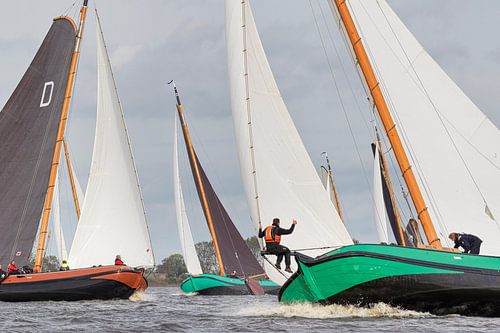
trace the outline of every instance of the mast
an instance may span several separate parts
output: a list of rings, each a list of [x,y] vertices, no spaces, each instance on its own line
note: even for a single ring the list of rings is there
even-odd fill
[[[176,105],[187,149],[190,163],[192,169],[195,182],[199,193],[202,206],[213,241],[214,248],[217,260],[220,270],[220,274],[221,276],[225,275],[224,265],[223,264],[215,231],[212,220],[212,215],[208,205],[208,202],[203,184],[201,179],[200,172],[191,139],[183,114],[183,109],[177,89],[174,82],[174,90],[177,103]]]
[[[328,154],[325,152],[321,153],[324,154],[326,159],[327,167],[327,177],[328,179],[331,183],[333,194],[334,194],[335,204],[337,211],[342,222],[345,223],[343,219],[342,213],[341,211],[339,199],[338,194],[335,183],[333,179],[333,173],[329,159]]]
[[[361,70],[391,145],[416,210],[417,214],[427,238],[429,245],[436,247],[441,247],[441,243],[438,237],[422,194],[419,187],[393,120],[377,79],[370,62],[345,0],[331,0],[336,7],[344,26]]]
[[[74,180],[73,172],[70,161],[68,148],[65,139],[63,139],[63,143],[65,155],[68,171],[69,176],[71,184],[72,191],[76,212],[78,220],[80,217],[80,207],[78,197]]]
[[[37,249],[34,268],[34,272],[40,272],[42,267],[44,249],[46,240],[51,207],[54,193],[54,189],[57,173],[61,148],[61,144],[63,140],[67,117],[75,78],[80,49],[87,9],[88,0],[84,0],[80,13],[80,19],[76,39],[75,48],[72,57],[63,106],[57,134],[55,148],[49,178],[47,191],[40,229]]]

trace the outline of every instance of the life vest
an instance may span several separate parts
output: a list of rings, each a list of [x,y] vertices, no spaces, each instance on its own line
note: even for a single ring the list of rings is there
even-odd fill
[[[276,227],[272,226],[269,226],[265,228],[265,242],[268,243],[277,243],[279,244],[281,239],[281,235],[275,234],[274,232],[274,236],[272,230]]]
[[[65,271],[70,269],[69,266],[70,265],[66,263],[62,263],[60,267],[61,272],[62,271]]]
[[[123,261],[119,259],[115,259],[115,265],[125,266],[125,265]]]

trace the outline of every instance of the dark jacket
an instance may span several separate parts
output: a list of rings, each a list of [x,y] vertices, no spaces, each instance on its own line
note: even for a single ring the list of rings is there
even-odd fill
[[[455,248],[463,247],[465,253],[468,253],[474,245],[480,245],[482,242],[482,240],[476,236],[468,234],[458,234],[458,237],[455,243],[454,249]]]
[[[295,227],[295,226],[293,223],[292,225],[289,229],[285,229],[277,226],[272,228],[274,229],[271,231],[273,235],[284,235],[291,234],[293,231]],[[265,229],[259,228],[259,230],[258,237],[261,238],[265,237]]]

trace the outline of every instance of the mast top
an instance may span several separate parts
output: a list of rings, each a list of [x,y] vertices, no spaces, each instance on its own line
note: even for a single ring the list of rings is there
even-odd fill
[[[167,83],[169,84],[173,84],[174,92],[176,98],[177,104],[177,105],[181,105],[183,103],[181,103],[179,94],[174,80],[171,80],[171,81]]]

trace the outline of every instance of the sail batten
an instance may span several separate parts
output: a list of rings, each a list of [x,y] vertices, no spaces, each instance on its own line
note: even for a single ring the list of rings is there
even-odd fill
[[[100,24],[97,19],[97,50],[98,84],[97,111],[96,130],[91,169],[80,218],[69,256],[69,265],[76,268],[112,264],[115,255],[120,254],[126,263],[131,266],[154,267],[154,261],[143,203],[126,127]]]

